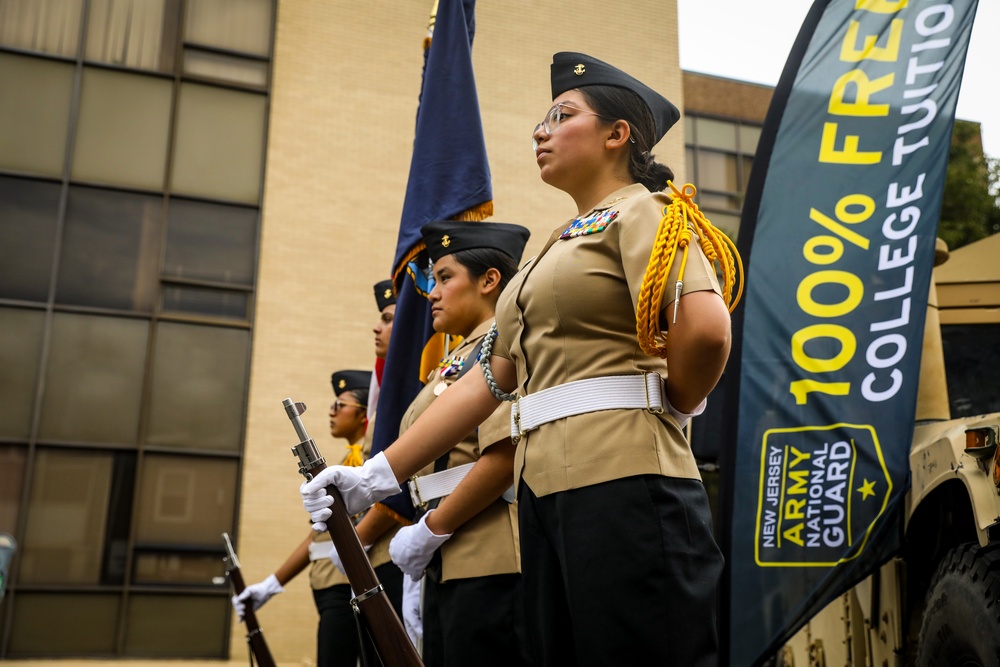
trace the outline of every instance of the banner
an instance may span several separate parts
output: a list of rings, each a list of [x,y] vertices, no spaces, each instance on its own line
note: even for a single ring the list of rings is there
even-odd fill
[[[755,159],[740,229],[739,248],[748,265],[744,307],[734,319],[735,344],[729,367],[739,369],[726,391],[727,428],[735,447],[724,461],[728,576],[725,581],[723,635],[730,666],[759,665],[822,608],[886,561],[900,547],[909,474],[908,457],[913,432],[924,322],[951,130],[977,0],[817,0],[808,14],[772,100]]]
[[[434,337],[428,294],[433,284],[419,231],[425,223],[441,220],[481,220],[492,214],[492,189],[471,56],[475,27],[474,0],[440,0],[432,24],[432,34],[425,43],[425,66],[416,123],[415,140],[393,267],[397,303],[375,420],[372,455],[384,450],[397,438],[402,417],[421,388],[429,364],[432,369],[443,355],[442,345],[430,343]],[[381,503],[405,521],[413,518],[413,507],[406,491]]]

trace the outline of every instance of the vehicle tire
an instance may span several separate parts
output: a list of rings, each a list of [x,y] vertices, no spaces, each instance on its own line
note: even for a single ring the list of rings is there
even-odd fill
[[[995,667],[1000,665],[1000,548],[981,548],[976,542],[955,547],[944,556],[931,582],[917,649],[917,667]]]

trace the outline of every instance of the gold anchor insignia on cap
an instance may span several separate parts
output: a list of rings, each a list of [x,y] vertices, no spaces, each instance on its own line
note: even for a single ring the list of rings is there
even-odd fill
[[[346,387],[346,381],[343,379],[341,379],[338,384],[338,388],[342,389]]]
[[[582,64],[577,64],[574,68],[574,74],[579,75],[577,76],[584,74],[586,71],[585,65],[581,63]]]
[[[387,299],[391,297],[392,295],[392,290],[387,288],[383,293],[383,297]]]
[[[445,234],[442,238],[441,243],[442,247],[446,248],[450,246],[451,242],[449,235]]]

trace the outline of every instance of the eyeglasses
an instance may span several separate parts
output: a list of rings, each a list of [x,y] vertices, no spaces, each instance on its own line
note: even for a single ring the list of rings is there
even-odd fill
[[[533,151],[538,149],[538,143],[535,137],[539,130],[543,128],[547,135],[551,135],[560,126],[561,122],[567,118],[572,117],[573,114],[565,114],[567,110],[586,115],[591,115],[603,118],[605,117],[595,112],[583,110],[564,103],[558,103],[551,108],[546,115],[543,121],[535,126],[532,132],[532,141]]]
[[[334,413],[338,413],[341,408],[346,407],[352,407],[360,409],[366,409],[366,406],[355,403],[350,403],[342,401],[338,398],[333,404],[332,408]]]

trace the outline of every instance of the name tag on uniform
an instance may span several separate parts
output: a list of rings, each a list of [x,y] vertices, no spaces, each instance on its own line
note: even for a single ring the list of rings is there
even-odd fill
[[[562,240],[602,232],[618,216],[618,211],[614,210],[604,210],[583,218],[577,218],[573,222],[567,229],[562,232],[559,238]]]

